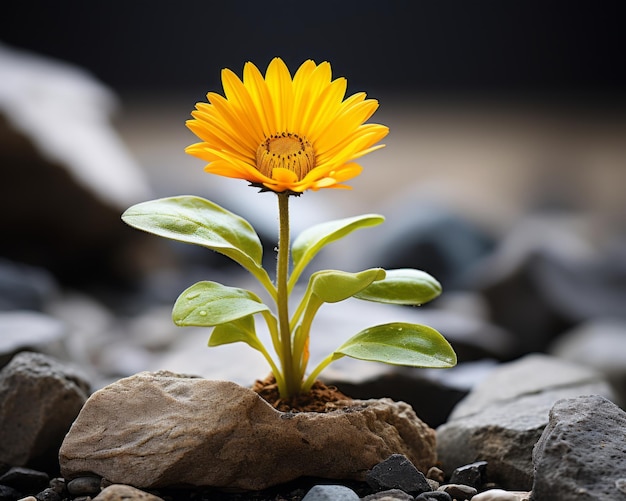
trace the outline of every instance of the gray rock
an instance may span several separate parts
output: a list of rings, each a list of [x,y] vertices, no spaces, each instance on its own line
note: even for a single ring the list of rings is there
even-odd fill
[[[553,355],[579,365],[588,366],[603,374],[612,385],[617,393],[615,402],[623,408],[626,404],[626,321],[614,318],[598,318],[581,324],[563,334],[552,343],[548,351]]]
[[[302,501],[357,501],[361,498],[351,489],[341,485],[316,485],[307,492]]]
[[[10,173],[0,184],[0,212],[12,215],[3,220],[3,255],[16,261],[44,267],[64,281],[82,282],[86,279],[120,277],[131,270],[120,267],[120,263],[134,261],[139,270],[140,259],[130,250],[138,240],[145,241],[142,236],[120,223],[119,215],[128,205],[147,199],[151,191],[144,174],[121,142],[110,121],[117,104],[112,92],[80,68],[0,44],[0,66],[3,70],[0,85],[0,165]],[[116,261],[124,253],[124,260]]]
[[[560,400],[551,409],[549,423],[533,451],[533,460],[535,471],[532,499],[537,500],[549,499],[555,501],[590,501],[594,500],[613,501],[623,501],[626,497],[626,492],[619,487],[626,477],[626,453],[624,435],[626,428],[626,413],[606,398],[596,395]]]
[[[258,490],[303,476],[312,476],[363,480],[368,470],[397,451],[404,454],[418,467],[426,470],[436,462],[434,431],[418,419],[408,404],[388,400],[350,401],[347,405],[326,413],[279,413],[251,390],[230,382],[191,378],[165,372],[161,373],[141,373],[114,383],[94,393],[87,402],[65,438],[60,451],[61,472],[65,478],[71,479],[89,472],[115,482],[146,488],[185,484]]]
[[[42,352],[51,356],[65,359],[69,358],[64,342],[67,335],[67,328],[63,322],[44,314],[33,311],[12,311],[0,312],[0,361],[0,368],[4,367],[18,351],[31,351]]]
[[[15,356],[7,366],[0,371],[0,457],[0,463],[19,466],[28,465],[46,471],[56,471],[58,467],[58,451],[63,439],[87,398],[89,391],[89,385],[78,372],[45,355],[28,352],[22,352]]]
[[[434,491],[432,492],[426,492],[419,495],[415,498],[415,501],[453,501],[451,495],[446,492],[442,491]]]
[[[388,458],[375,466],[366,474],[366,481],[372,489],[377,490],[399,489],[405,492],[415,495],[432,490],[423,473],[418,470],[406,457],[400,454],[393,454]]]
[[[476,488],[480,488],[485,481],[487,467],[488,463],[485,461],[479,461],[456,468],[452,473],[450,479],[450,483],[467,485]]]
[[[37,501],[62,501],[63,497],[57,492],[53,489],[48,487],[42,491],[36,494]]]
[[[58,293],[58,285],[55,279],[45,269],[26,265],[5,259],[0,259],[0,311],[25,310],[42,311],[50,298]]]
[[[553,275],[546,270],[548,262],[552,264],[554,255],[557,260],[578,262],[591,254],[590,247],[580,229],[580,221],[572,217],[551,217],[544,214],[526,218],[514,227],[498,245],[494,252],[473,269],[466,285],[480,292],[487,301],[493,322],[515,335],[519,342],[519,356],[527,353],[544,351],[547,344],[563,330],[572,326],[575,321],[563,310],[552,292],[554,287],[549,284]]]
[[[446,208],[411,197],[406,197],[389,207],[387,212],[388,220],[382,229],[383,237],[370,243],[369,250],[373,261],[385,268],[416,268],[429,270],[443,285],[445,290],[451,290],[461,285],[465,273],[479,260],[491,251],[493,244],[493,239],[477,225]]]
[[[67,491],[73,496],[85,496],[87,495],[92,496],[99,493],[101,490],[101,478],[92,476],[82,476],[84,477],[79,477],[72,480],[67,483]]]
[[[571,364],[553,357],[534,354],[510,363],[503,364],[457,405],[447,423],[437,428],[437,451],[445,472],[450,473],[456,468],[481,459],[489,463],[488,480],[510,490],[531,490],[533,478],[532,450],[548,422],[548,415],[551,407],[558,399],[578,396],[582,394],[595,393],[612,397],[613,393],[607,382],[593,370]]]
[[[383,491],[379,492],[368,495],[362,498],[362,501],[413,501],[415,497],[399,489],[390,489]]]
[[[605,387],[606,383],[605,378],[595,370],[548,355],[534,353],[529,354],[514,361],[502,364],[497,367],[470,392],[454,409],[449,418],[454,420],[482,412],[487,407],[493,405],[497,406],[516,401],[519,397],[534,395],[544,392],[599,384]],[[611,389],[606,389],[609,394]]]
[[[11,468],[0,476],[0,484],[14,488],[25,494],[35,494],[48,485],[49,479],[48,475],[41,471],[17,466]]]

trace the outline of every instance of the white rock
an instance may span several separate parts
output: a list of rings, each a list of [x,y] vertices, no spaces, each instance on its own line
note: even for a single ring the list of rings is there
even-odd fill
[[[480,493],[472,497],[472,501],[528,501],[531,493],[523,491],[507,491],[500,489],[492,489]]]

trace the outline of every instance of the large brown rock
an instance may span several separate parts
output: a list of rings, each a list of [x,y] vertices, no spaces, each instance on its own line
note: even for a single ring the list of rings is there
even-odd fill
[[[224,487],[257,490],[305,476],[344,479],[363,479],[367,471],[393,453],[405,454],[420,470],[425,471],[436,462],[434,431],[418,419],[409,405],[387,399],[347,401],[345,406],[326,413],[283,413],[274,409],[251,390],[230,382],[188,377],[167,372],[152,373],[144,372],[116,382],[96,392],[89,398],[65,439],[60,451],[61,473],[67,480],[86,473],[97,474],[112,482],[143,488],[187,485]]]

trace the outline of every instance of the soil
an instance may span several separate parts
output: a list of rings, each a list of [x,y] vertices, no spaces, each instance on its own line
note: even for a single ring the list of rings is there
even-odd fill
[[[318,380],[313,385],[309,393],[296,395],[287,399],[280,398],[276,381],[273,375],[270,375],[263,380],[257,380],[251,388],[275,408],[282,412],[327,412],[337,409],[332,403],[342,400],[353,400],[341,392],[335,386],[328,386]]]

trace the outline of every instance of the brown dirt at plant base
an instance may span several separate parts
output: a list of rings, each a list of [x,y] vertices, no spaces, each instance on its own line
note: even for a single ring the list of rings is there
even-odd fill
[[[293,396],[287,399],[280,398],[277,385],[274,376],[270,374],[266,379],[255,381],[252,390],[256,392],[265,400],[276,409],[282,412],[326,412],[337,409],[331,403],[341,400],[353,400],[341,392],[335,386],[327,386],[319,380],[315,381],[311,389],[308,393]]]

